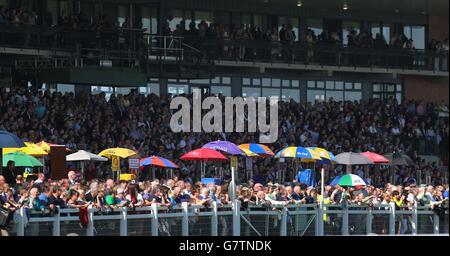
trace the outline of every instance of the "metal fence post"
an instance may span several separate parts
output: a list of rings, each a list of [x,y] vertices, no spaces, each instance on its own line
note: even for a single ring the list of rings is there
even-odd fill
[[[217,202],[213,202],[213,206],[212,211],[213,214],[211,218],[211,236],[218,236],[218,223],[217,206]]]
[[[342,210],[343,210],[342,223],[342,235],[348,236],[349,234],[349,218],[348,207],[347,205],[343,205]]]
[[[86,236],[94,236],[94,210],[91,205],[88,208],[88,224],[86,232]]]
[[[53,230],[52,235],[55,236],[60,236],[60,210],[59,206],[56,206],[58,210],[57,214],[54,217],[53,226]]]
[[[90,207],[89,205],[87,212],[88,210],[88,219],[87,234],[85,235],[89,236],[93,236],[94,234],[94,223],[93,218],[94,214],[94,210],[91,205]]]
[[[415,235],[417,234],[418,228],[418,211],[417,206],[414,206],[413,211],[412,221],[411,225],[412,229],[412,234]]]
[[[392,202],[390,204],[390,210],[389,227],[389,233],[390,235],[394,235],[395,233],[395,215],[396,217],[395,208],[395,204],[396,203]]]
[[[434,234],[439,234],[439,215],[435,213],[433,213],[434,217],[433,215],[433,228]]]
[[[182,205],[184,216],[183,214],[182,225],[182,236],[188,236],[189,234],[189,211],[187,202],[183,202]]]
[[[121,210],[120,229],[120,236],[126,236],[128,235],[127,224],[127,208],[125,207],[123,207],[119,210]]]
[[[17,236],[24,236],[25,234],[25,222],[26,218],[25,213],[25,208],[23,207],[21,207],[19,211],[20,216],[18,225],[17,226]]]
[[[281,221],[280,232],[280,236],[287,236],[287,216],[288,218],[287,212],[287,208],[285,207],[284,206],[281,212]]]
[[[320,204],[316,209],[316,221],[315,225],[316,229],[316,233],[315,231],[316,236],[323,236],[324,234],[324,223],[323,219],[324,215],[324,207],[326,207],[325,205],[321,206]]]
[[[158,209],[156,204],[155,203],[151,205],[152,209],[152,213],[153,215],[152,219],[151,232],[152,236],[158,236]]]
[[[237,199],[236,198],[233,202],[233,236],[240,236],[240,201]]]
[[[373,216],[372,214],[372,210],[369,206],[366,218],[366,232],[367,234],[371,234],[372,232],[372,220]]]

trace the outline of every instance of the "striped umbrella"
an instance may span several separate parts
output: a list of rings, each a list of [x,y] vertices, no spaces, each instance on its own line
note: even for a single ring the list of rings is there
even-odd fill
[[[303,147],[286,147],[278,152],[275,157],[288,158],[297,158],[302,160],[303,161],[318,161],[322,160],[322,159],[319,154],[315,151],[311,149]]]
[[[250,143],[248,144],[240,144],[239,147],[240,148],[245,151],[247,150],[262,157],[267,157],[274,156],[274,154],[270,148],[262,144]]]
[[[339,178],[339,182],[337,183],[341,186],[353,186],[351,187],[358,186],[365,186],[366,184],[362,178],[357,175],[351,174],[345,174]]]
[[[160,157],[156,156],[153,156],[141,159],[140,160],[140,167],[146,166],[150,165],[165,168],[179,168],[179,166],[173,162],[167,159]]]

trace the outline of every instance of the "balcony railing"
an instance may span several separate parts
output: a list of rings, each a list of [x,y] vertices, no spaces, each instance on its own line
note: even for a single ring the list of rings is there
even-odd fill
[[[113,235],[119,236],[170,236],[179,235],[188,236],[192,235],[223,236],[229,235],[240,236],[263,236],[274,235],[278,236],[329,235],[367,235],[371,234],[390,235],[402,233],[413,235],[424,234],[448,234],[448,209],[444,209],[443,214],[439,214],[427,207],[397,210],[393,203],[384,205],[350,205],[346,207],[339,205],[328,205],[322,209],[315,204],[305,205],[274,206],[269,208],[252,206],[245,208],[241,206],[240,201],[235,201],[233,205],[219,206],[214,202],[210,207],[198,206],[189,206],[186,202],[179,206],[169,207],[152,206],[133,209],[117,208],[107,214],[93,208],[88,208],[88,223],[86,228],[81,227],[77,209],[62,209],[52,216],[36,216],[28,219],[24,207],[18,210],[15,217],[16,223],[10,231],[11,235],[24,236],[49,235],[58,236],[74,235],[85,236]]]

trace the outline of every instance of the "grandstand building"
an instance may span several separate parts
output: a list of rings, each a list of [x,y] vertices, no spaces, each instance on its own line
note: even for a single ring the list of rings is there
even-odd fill
[[[40,0],[32,1],[0,0],[0,87],[20,84],[64,92],[90,90],[94,93],[125,93],[132,88],[139,88],[140,93],[154,93],[159,95],[189,93],[196,87],[213,94],[221,93],[226,96],[279,96],[284,100],[292,99],[298,102],[313,102],[317,100],[368,100],[374,98],[403,100],[410,99],[433,101],[448,101],[448,0],[430,0],[385,1],[373,0],[230,0],[226,1],[204,0],[101,0]],[[285,38],[286,29],[292,38]],[[251,31],[243,36],[242,31]]]

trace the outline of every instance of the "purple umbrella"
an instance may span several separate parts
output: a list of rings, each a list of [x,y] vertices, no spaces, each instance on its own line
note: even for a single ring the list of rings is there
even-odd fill
[[[231,142],[227,141],[221,141],[220,140],[216,141],[210,142],[202,146],[202,148],[208,148],[224,152],[225,153],[232,155],[245,155],[243,151],[235,144]]]

